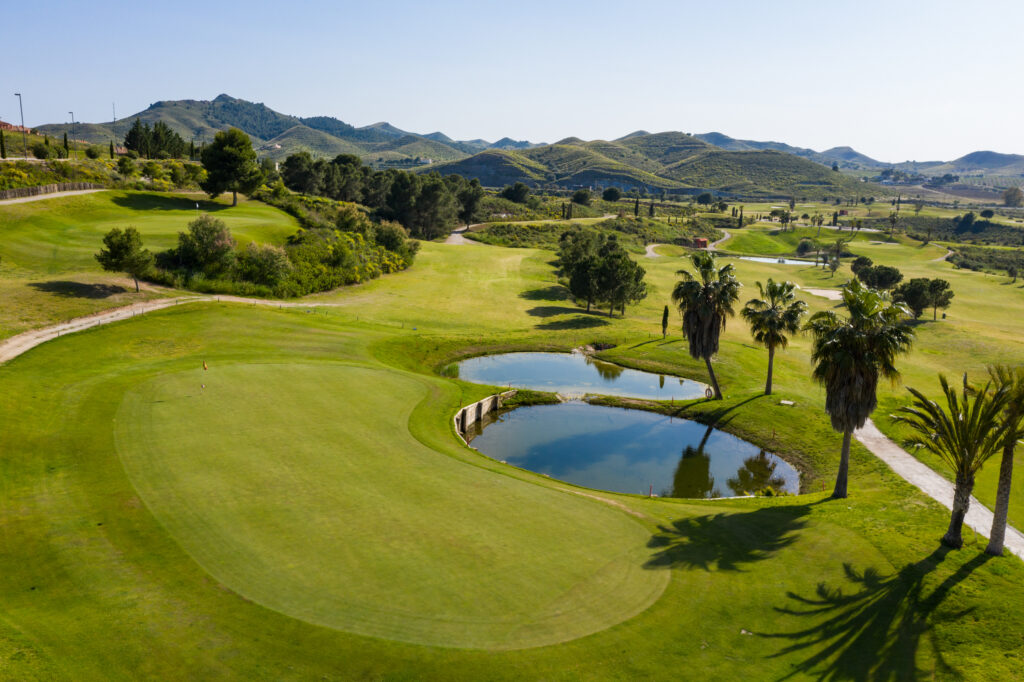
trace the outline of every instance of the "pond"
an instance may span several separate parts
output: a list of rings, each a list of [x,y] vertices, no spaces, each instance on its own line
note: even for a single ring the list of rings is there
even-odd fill
[[[459,363],[459,378],[475,383],[531,389],[566,394],[578,394],[589,393],[659,400],[700,398],[705,395],[706,385],[696,381],[624,368],[614,364],[601,361],[580,353],[528,353],[524,352],[476,357]]]
[[[752,493],[769,486],[780,492],[799,493],[799,473],[784,460],[732,435],[692,421],[672,418],[651,412],[570,402],[561,404],[521,407],[473,426],[467,437],[474,448],[492,458],[584,487],[617,492],[688,498],[724,497]]]
[[[814,261],[776,257],[767,257],[741,256],[740,259],[755,262],[776,264],[791,265],[801,265],[810,266],[814,265]]]

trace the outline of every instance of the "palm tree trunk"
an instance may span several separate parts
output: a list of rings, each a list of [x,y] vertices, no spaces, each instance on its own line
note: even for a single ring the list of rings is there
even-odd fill
[[[774,346],[769,346],[768,351],[769,356],[768,359],[768,368],[766,385],[765,390],[765,395],[772,395],[772,385],[773,365],[775,350]]]
[[[849,456],[853,431],[852,429],[844,432],[843,442],[839,467],[837,474],[836,482],[832,497],[836,499],[845,499],[848,495]]]
[[[723,397],[712,366],[710,356],[706,356],[704,357],[714,393],[714,399],[719,400]]]
[[[136,287],[136,292],[138,293],[140,292],[140,288],[139,283],[137,277],[132,276]]]
[[[1015,442],[1011,437],[1004,447],[1000,467],[997,491],[996,504],[994,510],[994,518],[991,530],[989,543],[986,549],[986,553],[998,556],[1002,554],[1006,528],[1011,485]]]
[[[949,527],[942,539],[943,543],[958,550],[963,545],[962,534],[962,527],[970,502],[970,498],[974,483],[973,476],[967,476],[957,475],[956,480],[951,519]]]

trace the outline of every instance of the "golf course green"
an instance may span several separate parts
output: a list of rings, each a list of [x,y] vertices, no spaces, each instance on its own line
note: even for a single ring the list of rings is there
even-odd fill
[[[939,547],[949,513],[855,443],[849,500],[828,499],[841,441],[823,412],[824,391],[810,380],[809,341],[801,335],[776,357],[776,395],[762,396],[766,355],[739,320],[730,320],[716,364],[726,399],[662,405],[675,414],[713,424],[784,457],[801,471],[803,495],[706,501],[652,498],[583,489],[486,458],[461,443],[451,421],[458,409],[498,390],[446,377],[444,368],[471,354],[525,350],[565,350],[595,341],[612,345],[602,356],[628,366],[706,380],[704,365],[688,357],[675,317],[664,340],[659,321],[682,260],[664,256],[645,260],[649,297],[622,316],[584,313],[557,282],[549,251],[425,243],[412,269],[307,299],[318,306],[283,308],[215,302],[186,303],[50,341],[0,366],[0,600],[0,679],[666,679],[1021,679],[1024,663],[1024,562],[983,555],[984,539],[967,529],[962,551]],[[951,270],[938,246],[860,241],[851,247],[908,273],[942,273],[958,293],[947,320],[920,322],[914,352],[899,363],[906,384],[934,392],[937,371],[980,373],[987,362],[1024,360],[1024,291],[982,274]],[[4,245],[0,282],[20,287],[51,270],[66,280],[111,284],[90,259],[105,228],[134,225],[159,249],[191,218],[185,207],[162,213],[148,199],[117,202],[118,192],[77,197],[67,219],[47,201],[23,205],[0,226],[19,238]],[[216,213],[248,238],[277,242],[288,234],[290,218],[268,206],[246,203]],[[735,260],[748,299],[756,280],[786,277],[813,289],[839,285],[850,273]],[[885,385],[874,421],[896,434],[884,417],[907,397],[903,387]],[[35,306],[59,305],[75,298],[39,289]],[[994,494],[994,470],[985,469],[976,492],[983,501]],[[1024,526],[1024,495],[1016,488],[1010,523]],[[17,311],[3,309],[4,330],[27,324]],[[836,305],[826,298],[801,294],[814,311]],[[77,246],[67,251],[28,246],[63,241]]]

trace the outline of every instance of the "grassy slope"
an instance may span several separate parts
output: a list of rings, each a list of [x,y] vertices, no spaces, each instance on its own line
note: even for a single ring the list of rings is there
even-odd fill
[[[175,246],[177,236],[196,215],[195,205],[225,221],[241,245],[251,241],[280,243],[298,228],[294,219],[279,210],[257,202],[240,201],[239,206],[232,208],[228,197],[212,202],[203,197],[120,191],[108,191],[99,193],[0,206],[0,293],[5,303],[0,313],[0,339],[24,330],[152,297],[153,293],[136,294],[129,280],[114,273],[103,273],[93,255],[101,248],[103,235],[112,228],[133,226],[142,233],[145,246],[154,252]]]
[[[487,474],[474,480],[496,489],[486,509],[510,519],[498,532],[505,542],[521,542],[528,529],[553,527],[540,506],[517,504],[513,492],[529,481],[565,528],[587,532],[590,514],[572,517],[573,504],[585,502],[596,519],[610,508],[603,502],[554,491],[568,486],[491,462],[456,443],[449,422],[452,411],[488,390],[434,377],[427,370],[469,351],[518,347],[562,347],[603,339],[621,344],[608,354],[622,361],[702,377],[702,367],[685,357],[680,342],[655,337],[678,259],[646,260],[652,296],[624,319],[582,314],[554,285],[546,252],[427,244],[413,270],[318,298],[344,304],[317,314],[213,305],[167,311],[50,343],[7,365],[0,377],[0,478],[5,484],[0,520],[5,540],[0,659],[9,678],[222,677],[305,679],[315,676],[438,678],[664,678],[684,670],[713,679],[819,674],[856,679],[884,673],[906,679],[916,668],[929,677],[1019,678],[1024,568],[1016,559],[986,561],[970,532],[965,552],[935,550],[947,514],[855,446],[851,500],[820,503],[821,496],[701,503],[600,494],[643,515],[624,517],[648,531],[647,570],[672,572],[667,590],[650,609],[612,628],[558,645],[505,653],[407,645],[316,626],[271,608],[292,589],[287,572],[312,570],[319,558],[302,545],[331,549],[345,533],[366,532],[369,541],[401,548],[446,541],[444,534],[414,540],[398,514],[407,501],[380,494],[381,525],[366,527],[365,516],[330,513],[333,489],[382,490],[354,479],[394,437],[419,458],[447,457]],[[765,358],[740,325],[730,322],[719,364],[728,397],[724,404],[699,403],[687,409],[786,455],[805,471],[806,489],[817,490],[832,475],[838,442],[821,412],[822,392],[807,382],[806,339],[798,339],[778,360],[778,397],[757,399]],[[264,591],[250,595],[209,568],[208,552],[241,538],[267,562]],[[328,474],[316,481],[286,460],[299,456],[291,442],[319,444],[319,430],[334,443],[357,442],[348,455],[357,475]],[[189,374],[207,383],[222,420],[188,406],[140,401],[158,387],[176,390]],[[465,489],[422,509],[464,533],[484,522],[456,497],[478,493]],[[387,486],[421,500],[439,483],[405,462],[390,468]],[[262,523],[293,524],[291,506],[306,520],[286,573],[277,563],[283,550]],[[390,386],[381,408],[401,406],[408,419],[368,414],[345,397],[379,382]],[[160,415],[164,442],[131,437],[132,425],[108,426],[129,413]],[[436,574],[409,566],[394,587],[428,600]],[[229,429],[260,458],[248,464],[205,427]],[[745,283],[779,272],[780,266],[742,262],[737,266]],[[289,393],[276,414],[266,404],[255,378]],[[260,461],[280,475],[255,498],[243,495],[251,481],[260,481]],[[362,554],[359,574],[393,565],[387,551]],[[827,274],[793,268],[782,270],[806,284],[829,284]],[[214,478],[191,476],[193,470],[231,473],[201,498],[195,495]],[[204,509],[203,519],[231,521],[219,530],[187,519],[192,506]],[[391,437],[371,445],[361,419],[386,428]],[[288,382],[272,366],[283,363],[305,365]],[[908,378],[933,371],[913,364],[922,351],[906,362]],[[253,430],[269,425],[267,441],[252,447]],[[361,367],[356,384],[337,361]],[[912,266],[927,268],[931,250],[924,249]],[[464,546],[482,549],[495,539],[489,535]],[[199,359],[209,359],[212,369],[200,379]],[[231,461],[207,460],[220,447]],[[332,420],[352,435],[334,437]],[[776,404],[784,396],[797,402],[792,409]],[[320,460],[330,473],[344,464]],[[238,523],[248,513],[261,523]]]

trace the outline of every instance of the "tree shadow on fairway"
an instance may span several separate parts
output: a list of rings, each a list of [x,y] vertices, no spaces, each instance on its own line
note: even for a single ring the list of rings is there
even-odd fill
[[[767,397],[763,393],[759,393],[734,404],[726,404],[716,409],[704,412],[700,419],[703,423],[707,423],[713,425],[723,425],[729,423],[726,417],[739,408],[751,402]],[[676,415],[685,418],[686,407],[682,406],[676,413]],[[704,402],[712,402],[708,400]]]
[[[227,205],[203,199],[171,196],[157,196],[150,194],[132,194],[114,196],[111,201],[116,205],[136,211],[155,211],[159,210],[178,211],[196,211],[196,205],[198,202],[200,212],[217,212],[231,207]]]
[[[27,285],[41,292],[50,293],[63,298],[105,299],[111,296],[128,292],[129,290],[119,285],[96,283],[84,283],[69,281],[47,281],[43,282],[31,282]]]
[[[536,324],[534,329],[543,330],[572,330],[594,328],[611,324],[605,319],[597,317],[589,317],[585,315],[578,315],[571,318]]]
[[[765,560],[797,541],[800,532],[806,525],[805,517],[810,511],[809,505],[757,509],[751,512],[721,513],[675,520],[670,526],[662,525],[648,543],[648,547],[657,550],[644,565],[647,569],[698,568],[705,570],[743,571],[743,565]]]
[[[560,285],[554,285],[550,286],[521,292],[518,297],[528,300],[543,301],[563,301],[570,300],[570,292],[564,287]]]
[[[569,314],[596,315],[600,313],[595,310],[588,313],[583,309],[572,307],[550,305],[548,306],[536,306],[527,310],[526,313],[531,316],[544,318],[551,317],[558,315]]]
[[[925,586],[927,576],[939,567],[951,550],[941,545],[923,560],[905,566],[896,574],[884,577],[873,567],[859,572],[849,564],[843,564],[847,580],[856,589],[852,594],[819,582],[814,597],[786,594],[796,605],[775,609],[782,615],[814,618],[813,625],[791,632],[771,634],[758,633],[762,637],[783,639],[792,642],[771,657],[779,657],[801,652],[809,654],[786,677],[809,675],[824,680],[909,680],[934,676],[935,671],[924,671],[916,666],[916,656],[922,637],[931,631],[929,619],[953,589],[993,557],[982,553],[962,564],[929,593]],[[938,648],[933,646],[936,670],[944,677],[960,677],[942,657]],[[956,613],[942,615],[943,620],[961,619],[974,609],[966,609]]]

